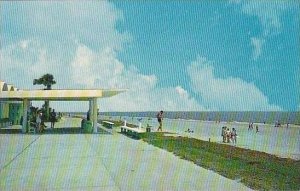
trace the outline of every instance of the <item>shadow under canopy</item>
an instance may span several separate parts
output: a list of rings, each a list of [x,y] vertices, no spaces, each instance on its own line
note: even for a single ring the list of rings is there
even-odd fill
[[[64,127],[62,128],[45,128],[43,132],[41,133],[30,133],[33,134],[86,134],[82,128],[78,127]],[[23,134],[22,131],[22,129],[10,128],[3,128],[1,129],[0,130],[0,134]],[[111,134],[110,132],[106,131],[105,130],[101,128],[97,128],[97,134],[107,134],[107,135]]]

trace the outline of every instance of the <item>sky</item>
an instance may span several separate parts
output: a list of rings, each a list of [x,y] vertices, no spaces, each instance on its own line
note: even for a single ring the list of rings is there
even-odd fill
[[[46,73],[52,73],[57,83],[52,89],[65,88],[69,89],[80,88],[84,89],[103,88],[128,88],[126,92],[110,98],[98,99],[99,111],[155,111],[159,110],[174,111],[300,111],[300,105],[300,27],[300,3],[295,0],[260,0],[180,1],[149,1],[102,1],[48,1],[0,1],[0,79],[21,89],[41,89],[43,86],[33,86],[32,81]],[[51,102],[53,108],[60,111],[86,111],[89,103],[81,102]]]

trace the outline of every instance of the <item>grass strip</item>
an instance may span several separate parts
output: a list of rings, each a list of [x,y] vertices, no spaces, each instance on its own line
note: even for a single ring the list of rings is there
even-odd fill
[[[244,184],[252,189],[267,190],[300,190],[300,161],[290,159],[280,158],[273,155],[262,152],[236,147],[229,145],[221,144],[199,140],[194,138],[166,136],[162,133],[152,132],[154,133],[145,133],[141,135],[142,140],[157,147],[164,149],[175,154],[183,159],[191,161],[200,166],[207,169],[212,170],[225,177],[235,180],[239,179]]]

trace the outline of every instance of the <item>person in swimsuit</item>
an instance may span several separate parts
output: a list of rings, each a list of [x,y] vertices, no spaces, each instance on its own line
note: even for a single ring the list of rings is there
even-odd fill
[[[236,144],[236,140],[237,134],[235,128],[232,128],[231,137],[232,143],[235,144]]]
[[[157,130],[158,132],[159,130],[162,131],[162,125],[163,115],[163,111],[161,111],[157,114],[157,118],[159,125],[159,126]]]

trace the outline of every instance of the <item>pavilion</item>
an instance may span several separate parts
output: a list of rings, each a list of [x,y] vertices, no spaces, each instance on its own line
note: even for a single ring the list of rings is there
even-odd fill
[[[30,102],[33,101],[43,101],[47,100],[52,101],[89,101],[89,107],[90,115],[93,125],[93,132],[97,134],[97,99],[100,98],[110,97],[128,90],[124,89],[78,89],[74,90],[64,89],[40,90],[22,90],[18,89],[11,85],[9,85],[2,81],[0,81],[0,102],[3,104],[7,103],[17,101],[21,102],[23,106],[23,112],[22,132],[26,134],[27,128],[28,113]],[[3,110],[3,105],[0,108],[0,110]]]

